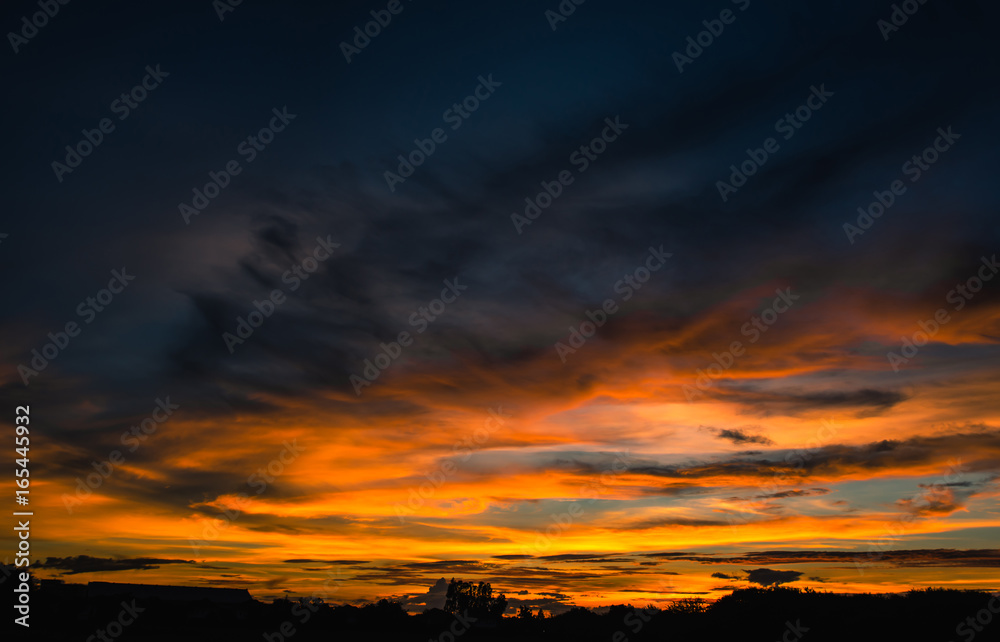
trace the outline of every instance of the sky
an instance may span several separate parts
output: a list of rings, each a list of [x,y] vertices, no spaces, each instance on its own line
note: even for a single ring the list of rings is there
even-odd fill
[[[443,604],[446,579],[487,581],[518,605],[558,612],[571,607],[718,597],[740,586],[781,584],[840,592],[890,592],[925,587],[1000,589],[1000,401],[1000,287],[994,27],[998,9],[985,1],[929,2],[895,14],[892,3],[714,2],[321,2],[69,3],[31,29],[38,4],[19,0],[4,7],[5,208],[0,225],[0,263],[6,303],[0,311],[0,407],[13,427],[16,406],[31,406],[32,568],[43,578],[248,588],[257,599],[320,594],[333,603],[397,598],[412,612]]]

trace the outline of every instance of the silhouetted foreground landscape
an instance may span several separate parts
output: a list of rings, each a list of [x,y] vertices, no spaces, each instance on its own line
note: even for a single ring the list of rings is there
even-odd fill
[[[578,607],[552,617],[541,617],[525,609],[512,615],[503,596],[477,599],[473,585],[471,598],[450,594],[445,608],[409,615],[399,603],[386,600],[358,606],[281,599],[269,604],[253,600],[245,590],[147,586],[93,582],[89,586],[46,582],[35,594],[29,635],[32,640],[255,641],[373,640],[453,642],[459,640],[685,641],[690,640],[812,642],[996,640],[1000,638],[1000,623],[992,622],[1000,610],[1000,596],[984,592],[932,589],[885,595],[862,594],[845,595],[782,587],[739,589],[710,604],[698,599],[678,600],[665,609],[634,605],[616,605],[593,610]],[[507,611],[503,617],[495,617],[498,610]]]

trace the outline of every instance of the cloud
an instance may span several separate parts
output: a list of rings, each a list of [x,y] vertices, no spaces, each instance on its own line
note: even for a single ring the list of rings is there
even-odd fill
[[[729,520],[701,518],[673,517],[656,517],[647,519],[635,520],[610,527],[612,530],[625,531],[629,531],[644,530],[675,526],[686,527],[717,527],[730,525]]]
[[[796,581],[804,574],[798,571],[784,571],[762,568],[747,571],[747,580],[751,582],[766,586],[778,585]]]
[[[718,438],[727,440],[737,445],[755,444],[766,445],[772,445],[774,442],[769,438],[765,436],[751,434],[741,429],[716,429],[715,433]]]
[[[915,549],[879,551],[878,558],[880,562],[899,567],[948,567],[989,568],[1000,567],[1000,549]],[[786,551],[767,551],[753,552],[738,556],[719,557],[706,555],[688,554],[672,558],[679,561],[691,561],[712,565],[723,565],[751,564],[758,565],[835,563],[851,563],[866,559],[866,551],[844,551],[788,550]]]
[[[507,596],[508,602],[508,613],[515,612],[523,606],[525,606],[534,611],[542,610],[547,612],[551,615],[557,615],[565,612],[573,608],[575,604],[569,596],[559,593],[555,594],[549,593],[539,593],[540,597],[530,598],[522,598],[511,596]]]
[[[968,492],[956,492],[955,486],[932,484],[920,484],[919,487],[925,489],[915,497],[898,500],[896,504],[902,509],[913,515],[924,517],[937,515],[946,516],[964,508],[965,500],[974,493]],[[966,486],[956,486],[960,488],[969,488]]]
[[[268,589],[273,590],[287,583],[290,578],[282,576],[267,579],[260,582],[264,587]]]
[[[799,497],[823,495],[827,494],[831,492],[829,489],[821,488],[814,488],[810,489],[798,489],[765,494],[756,496],[757,498],[764,499],[778,499],[794,497]]]
[[[794,391],[758,391],[756,383],[752,383],[720,385],[719,396],[753,408],[755,414],[769,414],[773,412],[784,414],[796,414],[813,410],[827,410],[853,408],[867,409],[862,416],[885,411],[906,400],[907,395],[897,391],[868,388],[843,391],[824,391],[803,393]]]
[[[65,557],[48,557],[44,563],[37,564],[38,568],[56,569],[65,571],[69,575],[84,573],[135,570],[152,570],[157,569],[164,564],[196,564],[190,560],[147,558],[124,558],[120,559],[108,558],[97,558],[86,555]]]
[[[320,564],[343,565],[357,565],[370,563],[370,561],[358,560],[322,560],[303,558],[293,559],[284,560],[283,563],[294,564]]]
[[[583,562],[594,561],[607,561],[610,559],[615,559],[621,556],[617,554],[560,554],[556,555],[551,555],[541,556],[537,558],[548,561]]]
[[[437,608],[440,609],[444,607],[446,599],[447,590],[449,583],[444,577],[439,577],[426,593],[409,595],[400,600],[404,607],[408,610],[417,610]]]
[[[887,471],[922,473],[928,465],[947,467],[950,460],[962,459],[964,472],[994,472],[1000,464],[1000,430],[956,433],[930,436],[914,436],[906,439],[877,441],[858,445],[828,445],[806,451],[776,451],[760,456],[735,456],[712,461],[684,464],[666,464],[634,458],[629,473],[670,479],[705,480],[716,478],[727,480],[737,477],[750,479],[773,478],[780,475],[793,479],[816,476],[828,478],[846,478],[857,475],[870,476]],[[600,463],[576,461],[577,469],[588,474],[599,474],[602,469]]]
[[[730,575],[719,572],[715,572],[711,574],[711,577],[719,579],[737,580],[741,580],[745,578],[738,575]]]

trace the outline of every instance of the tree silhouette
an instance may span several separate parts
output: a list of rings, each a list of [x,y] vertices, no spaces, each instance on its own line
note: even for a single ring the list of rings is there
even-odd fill
[[[540,608],[536,614],[533,614],[529,606],[523,605],[519,609],[517,615],[517,619],[528,620],[532,620],[536,619],[540,620],[545,619],[544,611]]]
[[[447,590],[444,610],[451,614],[466,614],[479,619],[499,619],[507,609],[507,600],[504,594],[493,597],[491,584],[482,582],[477,585],[470,582],[461,581],[452,578]]]
[[[697,614],[704,613],[708,607],[708,602],[702,598],[682,598],[673,601],[667,610],[672,613],[678,613]]]

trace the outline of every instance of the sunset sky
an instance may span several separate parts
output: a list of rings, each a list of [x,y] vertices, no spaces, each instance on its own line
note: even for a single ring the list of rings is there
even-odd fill
[[[560,22],[545,15],[559,4],[409,2],[356,53],[344,48],[386,3],[243,3],[220,16],[207,0],[188,6],[71,2],[19,50],[4,54],[7,201],[0,227],[0,255],[6,304],[0,312],[0,407],[12,426],[15,406],[30,404],[34,569],[42,578],[248,588],[257,599],[320,594],[333,603],[398,598],[411,612],[443,604],[445,577],[489,582],[515,605],[546,609],[717,597],[755,582],[842,592],[890,592],[930,586],[1000,590],[1000,241],[996,57],[990,52],[999,10],[986,2],[925,3],[895,31],[885,31],[892,3],[586,2]],[[68,152],[108,117],[115,126],[72,171],[62,172]],[[733,20],[687,63],[685,49],[725,9]],[[240,167],[211,198],[195,196],[234,159]],[[145,80],[147,91],[123,119],[113,103]],[[72,321],[80,331],[53,358],[42,352]],[[5,33],[38,7],[16,2],[5,10]],[[409,175],[398,159],[422,147],[424,159]],[[748,160],[752,176],[732,176]]]

